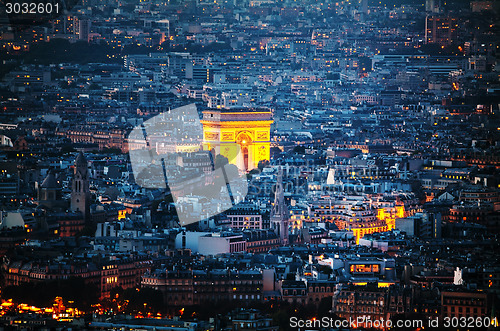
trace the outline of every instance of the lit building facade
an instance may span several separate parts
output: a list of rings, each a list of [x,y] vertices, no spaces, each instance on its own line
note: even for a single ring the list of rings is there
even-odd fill
[[[458,23],[456,18],[452,17],[431,16],[426,18],[426,24],[425,39],[427,43],[437,44],[444,47],[448,46],[455,41],[457,37],[457,33]]]
[[[404,206],[398,206],[396,215],[386,212],[383,208],[374,209],[364,205],[369,204],[365,201],[347,201],[337,200],[322,199],[311,202],[308,207],[309,211],[309,216],[307,222],[334,222],[339,230],[351,231],[354,235],[356,239],[356,244],[359,244],[359,239],[363,238],[364,235],[373,233],[390,231],[395,228],[395,218],[404,214]]]

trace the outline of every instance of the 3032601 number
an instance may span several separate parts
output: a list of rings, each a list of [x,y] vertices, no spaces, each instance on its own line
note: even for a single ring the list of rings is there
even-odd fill
[[[467,327],[468,328],[481,328],[488,327],[493,325],[498,326],[496,318],[484,317],[467,317],[461,316],[463,317],[445,317],[443,320],[443,326],[446,328],[456,328],[458,327],[463,328]]]
[[[45,3],[25,2],[20,3],[18,2],[7,2],[5,5],[5,9],[7,14],[59,14],[61,8],[59,3],[53,3],[49,2]]]

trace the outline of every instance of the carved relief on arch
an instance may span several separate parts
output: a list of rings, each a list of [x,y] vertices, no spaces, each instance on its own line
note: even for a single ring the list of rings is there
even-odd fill
[[[254,141],[252,132],[247,131],[242,131],[238,133],[236,138],[236,142],[241,145],[246,145],[251,143]]]
[[[257,139],[255,140],[260,141],[268,141],[269,139],[269,132],[263,131],[258,131],[257,134]]]
[[[219,139],[219,134],[216,132],[205,132],[205,140],[215,140],[215,141]]]
[[[221,133],[222,137],[221,135],[221,141],[234,141],[234,133],[232,132],[225,132]]]

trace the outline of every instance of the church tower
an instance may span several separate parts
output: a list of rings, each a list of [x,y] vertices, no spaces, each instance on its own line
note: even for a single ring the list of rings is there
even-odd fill
[[[277,235],[282,245],[288,245],[289,241],[289,232],[288,228],[289,224],[289,212],[284,200],[284,192],[282,178],[283,175],[281,165],[278,169],[277,180],[275,192],[275,196],[274,203],[272,207],[270,219],[271,227]]]
[[[73,176],[71,198],[71,211],[80,211],[83,215],[86,220],[89,215],[90,196],[89,183],[89,178],[88,163],[83,153],[81,151],[76,158],[74,164],[74,171]]]
[[[59,184],[53,171],[51,169],[48,174],[44,180],[38,188],[38,198],[37,198],[39,206],[44,206],[50,208],[67,208],[67,203],[62,198],[62,190]]]

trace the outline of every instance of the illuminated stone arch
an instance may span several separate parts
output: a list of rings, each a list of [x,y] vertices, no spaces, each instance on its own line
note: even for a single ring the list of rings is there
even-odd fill
[[[237,162],[240,165],[247,170],[250,168],[251,164],[249,164],[249,160],[253,160],[253,148],[251,148],[253,143],[253,134],[248,131],[244,131],[237,134],[235,141],[239,146],[240,150],[239,156]]]
[[[240,109],[232,108],[230,109],[210,109],[203,111],[203,118],[201,122],[203,126],[203,149],[208,150],[214,149],[216,155],[220,154],[228,158],[229,162],[237,166],[242,171],[249,171],[257,167],[259,162],[270,159],[270,126],[272,123],[272,114],[270,110],[264,109]]]

